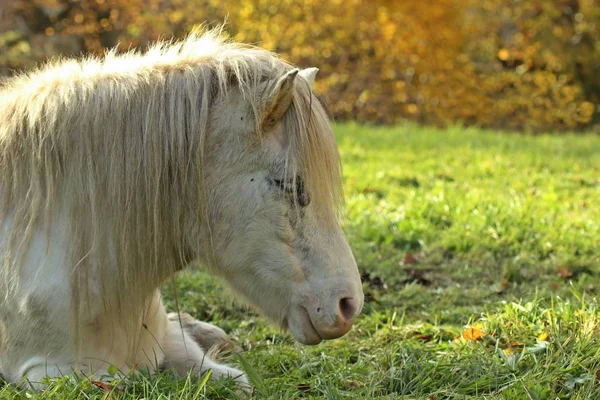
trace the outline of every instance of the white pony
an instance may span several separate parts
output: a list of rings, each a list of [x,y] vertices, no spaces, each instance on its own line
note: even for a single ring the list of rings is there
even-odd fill
[[[212,369],[214,377],[230,376],[247,384],[244,373],[206,358],[206,349],[228,339],[221,329],[186,316],[168,315],[162,304],[158,288],[175,273],[195,261],[203,262],[247,301],[305,345],[344,336],[362,307],[363,295],[356,263],[338,222],[337,212],[341,199],[339,155],[326,113],[310,91],[317,69],[297,70],[268,51],[223,41],[218,32],[192,35],[180,43],[158,43],[143,54],[132,52],[122,55],[111,52],[101,59],[62,60],[4,82],[0,90],[0,374],[9,382],[37,387],[44,376],[54,377],[76,371],[101,377],[112,364],[124,372],[139,368],[172,368],[182,377]]]

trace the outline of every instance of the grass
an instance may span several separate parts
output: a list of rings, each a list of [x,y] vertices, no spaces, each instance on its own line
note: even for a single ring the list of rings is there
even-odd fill
[[[525,136],[456,128],[441,130],[411,126],[383,128],[340,124],[336,129],[344,164],[347,213],[345,228],[363,276],[367,301],[363,314],[347,337],[312,347],[302,347],[241,305],[231,303],[219,283],[202,271],[182,273],[177,282],[181,310],[225,328],[240,345],[244,352],[225,361],[245,367],[256,388],[253,397],[282,399],[321,398],[464,399],[600,399],[600,309],[596,300],[600,287],[600,136]],[[108,394],[84,379],[74,381],[66,378],[53,381],[45,394],[24,393],[9,387],[0,390],[0,398],[117,398],[178,399],[239,397],[230,381],[210,382],[200,379],[174,380],[167,375],[137,375],[120,384],[124,392]],[[169,306],[173,307],[171,287],[164,290]]]

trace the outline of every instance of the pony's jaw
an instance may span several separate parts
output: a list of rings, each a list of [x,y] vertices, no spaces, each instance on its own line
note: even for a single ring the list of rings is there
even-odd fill
[[[286,320],[286,324],[290,332],[297,342],[307,345],[314,345],[318,344],[323,340],[313,325],[308,312],[306,308],[302,306],[293,306]]]
[[[336,329],[321,329],[321,331],[317,330],[314,325],[307,309],[303,306],[299,305],[294,305],[286,320],[285,325],[295,340],[304,345],[316,345],[320,343],[324,340],[329,340],[338,338],[343,336],[350,331],[353,325],[353,320],[345,321],[341,322]]]

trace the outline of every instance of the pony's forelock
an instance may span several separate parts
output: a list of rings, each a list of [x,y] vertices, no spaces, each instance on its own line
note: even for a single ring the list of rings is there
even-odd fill
[[[306,81],[298,78],[293,102],[289,111],[284,117],[283,129],[291,138],[288,156],[290,160],[286,163],[293,169],[287,173],[292,179],[301,178],[319,215],[329,223],[336,223],[343,203],[343,195],[341,182],[342,176],[341,164],[334,135],[332,130],[330,121],[319,100],[315,97]]]

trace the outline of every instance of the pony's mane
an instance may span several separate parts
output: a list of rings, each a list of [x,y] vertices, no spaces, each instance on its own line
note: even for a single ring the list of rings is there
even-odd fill
[[[14,220],[4,261],[5,293],[18,286],[18,267],[36,229],[45,227],[51,232],[52,218],[63,218],[70,227],[69,251],[72,256],[74,287],[82,287],[89,264],[103,265],[99,279],[103,286],[117,286],[120,293],[136,293],[144,288],[155,287],[156,277],[165,278],[188,262],[186,244],[180,242],[186,224],[205,224],[203,165],[211,105],[234,86],[253,103],[254,89],[263,81],[280,77],[292,67],[268,51],[225,41],[217,30],[202,34],[194,33],[181,42],[159,42],[142,53],[131,51],[122,55],[110,50],[103,58],[90,57],[80,60],[56,60],[36,70],[4,81],[0,88],[0,220]],[[295,169],[292,174],[302,176],[317,207],[333,218],[342,198],[339,158],[327,115],[304,81],[299,80],[292,105],[284,117],[284,129],[291,138],[289,156]],[[111,298],[113,312],[122,312],[134,306],[130,294],[126,302]],[[191,214],[198,216],[196,221],[183,220]]]

